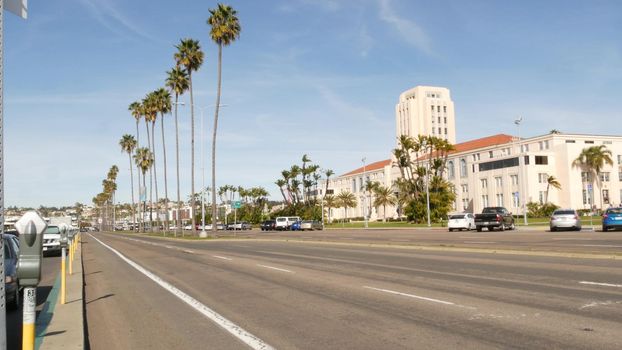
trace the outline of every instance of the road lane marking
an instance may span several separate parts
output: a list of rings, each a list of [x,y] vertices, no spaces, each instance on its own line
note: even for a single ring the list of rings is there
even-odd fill
[[[248,332],[239,326],[200,302],[194,298],[180,290],[153,273],[126,257],[122,254],[93,236],[89,234],[90,237],[94,239],[114,253],[131,266],[184,302],[203,315],[246,344],[253,349],[260,350],[272,350],[274,348],[263,341],[259,338]]]
[[[390,239],[390,241],[401,242],[410,242],[410,240],[408,239]]]
[[[184,249],[183,252],[191,254],[194,254],[195,252],[191,250]]]
[[[601,283],[597,282],[583,281],[579,281],[580,284],[593,285],[603,286],[612,287],[622,288],[622,284]]]
[[[292,271],[275,267],[264,265],[258,264],[256,265],[262,267],[275,270],[289,273],[293,273]]]
[[[465,241],[462,243],[471,244],[494,244],[498,242],[484,241]]]
[[[219,259],[227,260],[231,261],[232,259],[227,257],[215,255],[212,256]]]
[[[448,305],[452,305],[456,306],[456,304],[452,302],[435,299],[426,297],[419,296],[411,294],[395,291],[384,289],[367,286],[363,286],[363,288],[375,290],[397,295],[409,297],[422,300],[438,303]]]
[[[551,240],[571,240],[584,241],[588,241],[593,240],[590,238],[551,238]]]
[[[622,245],[596,245],[598,244],[591,245],[583,244],[585,245],[580,245],[578,246],[593,247],[614,247],[618,248],[622,247]]]

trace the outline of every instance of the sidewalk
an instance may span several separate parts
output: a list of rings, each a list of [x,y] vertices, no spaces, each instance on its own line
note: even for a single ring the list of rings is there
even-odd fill
[[[75,252],[72,275],[69,275],[69,259],[67,259],[66,294],[66,304],[61,305],[60,286],[60,275],[51,293],[50,293],[44,309],[40,314],[36,321],[36,344],[35,349],[51,350],[70,349],[80,350],[85,348],[83,310],[83,282],[82,263],[81,244],[79,244]]]

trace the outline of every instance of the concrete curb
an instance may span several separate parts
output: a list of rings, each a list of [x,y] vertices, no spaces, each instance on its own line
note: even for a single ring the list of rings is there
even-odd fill
[[[83,301],[84,299],[83,288],[82,254],[80,244],[75,252],[76,256],[73,263],[73,271],[72,275],[67,274],[66,279],[66,304],[60,305],[60,291],[56,288],[60,288],[60,283],[55,284],[54,289],[57,289],[56,293],[50,293],[50,296],[46,302],[51,306],[47,309],[51,311],[51,319],[47,325],[47,329],[43,324],[40,334],[37,326],[37,349],[50,350],[72,349],[79,350],[85,349]]]

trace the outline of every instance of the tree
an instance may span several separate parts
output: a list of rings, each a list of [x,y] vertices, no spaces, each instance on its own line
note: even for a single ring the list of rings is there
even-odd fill
[[[337,207],[338,203],[338,202],[337,198],[332,195],[327,195],[323,197],[324,205],[328,210],[328,222],[331,223],[331,209]]]
[[[348,191],[343,191],[338,195],[337,196],[338,206],[344,208],[344,220],[347,220],[348,216],[347,217],[347,212],[348,208],[355,208],[357,204],[355,195],[352,193]]]
[[[137,145],[139,145],[139,122],[143,115],[142,105],[140,102],[136,101],[136,102],[131,103],[128,108],[132,115],[135,119],[136,123],[136,133]]]
[[[374,197],[375,197],[374,204],[375,207],[383,206],[383,222],[386,222],[386,205],[392,205],[396,203],[396,199],[392,192],[391,188],[379,185],[373,189]]]
[[[137,145],[137,141],[133,136],[129,134],[124,134],[119,142],[122,152],[127,152],[128,156],[130,168],[131,191],[132,205],[132,209],[133,227],[136,227],[134,207],[135,209],[134,187],[133,178],[133,174],[132,155]]]
[[[179,142],[178,119],[178,102],[179,96],[189,89],[188,75],[185,70],[184,70],[179,67],[176,67],[167,72],[168,76],[166,82],[167,87],[175,94],[175,106],[174,110],[175,126],[176,148],[176,173],[177,195],[177,202],[176,229],[181,230],[181,220],[180,215],[181,209],[180,188],[179,163]]]
[[[164,125],[164,116],[171,112],[172,103],[171,100],[171,96],[169,92],[163,88],[154,91],[155,106],[157,110],[160,114],[161,118],[161,133],[162,139],[163,159],[164,181],[165,196],[164,201],[165,213],[165,217],[164,232],[168,231],[169,220],[168,211],[168,196],[167,173],[167,163],[165,142]]]
[[[191,193],[194,194],[195,190],[194,171],[195,167],[194,136],[194,104],[193,95],[192,72],[198,70],[202,65],[204,58],[204,54],[201,50],[199,43],[199,41],[191,39],[182,39],[179,45],[176,46],[178,51],[173,55],[178,67],[183,67],[188,75],[188,83],[190,94],[191,120]],[[196,234],[196,222],[194,212],[192,218],[192,228],[193,234]],[[195,208],[194,196],[191,196],[191,208]],[[212,187],[215,188],[214,181]],[[212,226],[215,228],[216,224]],[[215,211],[213,208],[213,214]]]
[[[147,147],[137,148],[134,157],[135,162],[141,171],[143,176],[143,187],[146,187],[146,174],[147,170],[151,169],[153,161],[153,156],[150,150]],[[152,216],[150,212],[150,217],[149,219],[152,228]],[[146,202],[143,208],[143,213],[146,209]],[[144,222],[142,228],[144,233]]]
[[[212,143],[212,198],[215,198],[216,182],[215,166],[216,140],[221,94],[222,72],[222,47],[229,45],[239,37],[241,29],[237,16],[237,12],[228,5],[218,4],[216,9],[209,9],[210,15],[207,22],[211,27],[210,34],[211,38],[218,46],[218,83],[215,107],[214,123]],[[212,207],[212,231],[216,233],[216,204],[213,200]]]
[[[550,186],[559,190],[561,189],[561,185],[559,182],[555,177],[551,175],[552,176],[548,176],[547,180],[546,197],[545,203],[548,203],[548,198],[549,192]]]
[[[561,134],[561,133],[560,131],[556,129],[551,129],[549,133],[552,134]]]
[[[600,192],[600,186],[599,175],[605,164],[613,165],[612,154],[603,144],[599,146],[593,146],[583,149],[577,158],[572,162],[573,166],[579,167],[585,170],[588,174],[593,175],[596,179]],[[601,205],[601,209],[603,204],[602,195],[600,197]],[[585,181],[591,182],[590,175]]]

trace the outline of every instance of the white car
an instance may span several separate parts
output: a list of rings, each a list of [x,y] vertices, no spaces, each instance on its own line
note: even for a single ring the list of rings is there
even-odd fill
[[[43,234],[43,254],[50,253],[61,253],[60,236],[60,227],[53,225],[49,225],[46,229]]]
[[[451,232],[455,230],[464,230],[462,229],[470,230],[475,228],[474,215],[470,213],[458,213],[449,215],[448,220],[448,230]]]

